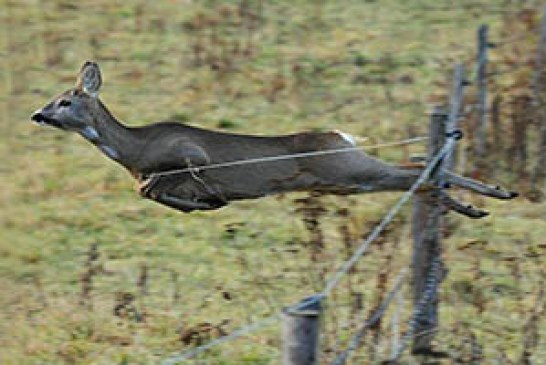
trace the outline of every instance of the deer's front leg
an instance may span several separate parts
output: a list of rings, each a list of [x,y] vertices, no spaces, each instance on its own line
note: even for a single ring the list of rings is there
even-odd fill
[[[181,199],[174,196],[172,196],[167,193],[163,193],[154,199],[157,202],[167,206],[181,211],[187,213],[191,212],[194,210],[212,210],[217,209],[224,205],[217,204],[213,204],[209,202],[205,202],[193,201],[185,199]]]
[[[192,184],[188,184],[189,178],[170,176],[153,175],[142,181],[139,186],[139,192],[142,197],[152,200],[169,207],[188,213],[194,210],[211,210],[218,209],[228,203],[215,197],[203,196],[198,195],[192,188]]]
[[[144,198],[151,199],[153,199],[153,195],[157,195],[157,191],[152,195],[153,188],[157,186],[157,185],[160,180],[160,176],[154,175],[150,176],[152,177],[146,177],[139,181],[138,190],[140,196]]]
[[[208,164],[210,160],[205,151],[197,145],[183,139],[171,141],[168,150],[154,157],[151,161],[156,165],[152,167],[160,171],[152,174],[148,177],[140,179],[139,192],[141,196],[172,208],[185,212],[190,212],[194,210],[209,210],[216,209],[228,203],[221,200],[212,188],[199,176],[198,172],[191,170],[191,168]]]
[[[220,198],[203,187],[203,180],[195,180],[194,175],[188,173],[177,175],[154,175],[141,181],[139,188],[139,192],[142,197],[181,211],[185,213],[188,213],[194,210],[211,210],[220,208],[226,205],[228,202]]]

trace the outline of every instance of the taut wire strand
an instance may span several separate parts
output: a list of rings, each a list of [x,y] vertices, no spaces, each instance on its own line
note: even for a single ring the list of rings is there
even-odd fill
[[[420,142],[428,139],[428,136],[421,136],[400,141],[383,143],[374,145],[349,147],[337,149],[324,150],[307,152],[290,154],[274,156],[270,156],[231,161],[201,166],[194,166],[181,169],[170,170],[161,172],[152,173],[149,177],[173,175],[184,173],[199,172],[203,171],[252,164],[272,162],[293,159],[328,155],[342,153],[357,151],[363,149],[376,149],[386,147],[405,145]]]

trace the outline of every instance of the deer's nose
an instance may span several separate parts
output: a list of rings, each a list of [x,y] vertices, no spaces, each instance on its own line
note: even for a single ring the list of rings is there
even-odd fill
[[[31,120],[39,124],[44,124],[46,120],[46,117],[42,114],[40,110],[38,110],[31,115]]]

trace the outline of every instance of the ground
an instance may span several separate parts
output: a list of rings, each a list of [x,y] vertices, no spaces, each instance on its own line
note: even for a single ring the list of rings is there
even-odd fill
[[[266,316],[316,291],[401,195],[390,193],[345,198],[327,197],[309,203],[295,202],[302,194],[235,203],[218,211],[183,214],[139,198],[130,175],[78,136],[31,124],[29,114],[72,85],[80,65],[89,58],[100,62],[104,79],[101,99],[121,121],[134,126],[170,118],[207,128],[268,135],[307,130],[340,129],[359,137],[363,146],[426,135],[430,107],[448,94],[453,63],[460,59],[473,66],[476,27],[488,23],[492,40],[508,39],[505,19],[525,5],[502,1],[460,1],[453,7],[446,1],[194,1],[17,1],[1,0],[2,77],[0,142],[2,188],[0,194],[0,363],[7,364],[63,363],[112,364],[153,363]],[[492,216],[478,221],[450,215],[446,231],[444,259],[450,271],[440,289],[440,326],[436,346],[453,357],[445,363],[464,363],[481,357],[485,363],[520,363],[525,348],[534,364],[546,358],[545,317],[532,312],[540,309],[546,259],[546,205],[523,197],[509,202],[492,201],[456,191],[457,196],[489,210]],[[410,205],[335,292],[326,311],[322,359],[331,359],[345,344],[382,294],[378,272],[390,285],[398,270],[411,262]],[[280,362],[278,324],[200,355],[198,364],[275,364]],[[358,351],[352,363],[376,363],[390,356],[393,315],[398,307],[400,328],[404,332],[411,310],[411,291],[407,285],[396,306],[387,312],[381,332]],[[423,143],[401,148],[371,150],[394,164],[426,150]],[[503,164],[490,179],[516,189],[528,187]],[[301,208],[314,204],[327,209],[318,215],[319,225],[306,229]],[[403,360],[410,363],[420,360],[406,353]],[[497,60],[501,50],[491,49],[491,58]],[[354,302],[362,297],[363,309]],[[531,35],[522,41],[537,42]]]

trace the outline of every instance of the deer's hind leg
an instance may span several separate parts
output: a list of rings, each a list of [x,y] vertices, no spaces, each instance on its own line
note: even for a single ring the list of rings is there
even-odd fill
[[[326,186],[330,186],[332,191],[340,193],[353,194],[384,191],[403,191],[409,189],[419,176],[420,169],[412,168],[400,168],[369,156],[362,152],[358,151],[350,151],[332,155],[322,156],[300,163],[306,168],[312,172],[310,173]]]
[[[499,186],[491,186],[476,180],[471,179],[466,177],[455,174],[449,171],[445,171],[445,175],[447,183],[452,184],[461,188],[486,196],[505,200],[514,198],[518,196],[518,192],[509,191]]]

